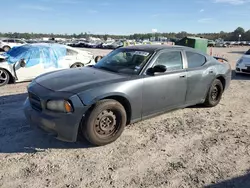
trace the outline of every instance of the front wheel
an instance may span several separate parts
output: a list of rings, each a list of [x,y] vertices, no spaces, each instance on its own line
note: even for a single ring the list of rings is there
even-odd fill
[[[9,83],[10,77],[9,73],[5,70],[4,69],[0,69],[0,86],[3,86]]]
[[[206,99],[204,103],[204,105],[208,107],[212,107],[216,106],[220,102],[224,89],[222,84],[220,80],[216,79],[216,81],[215,79],[209,89],[208,93],[206,97]]]
[[[94,145],[100,146],[108,144],[115,141],[118,137],[119,138],[123,131],[126,124],[127,116],[126,117],[126,112],[123,106],[118,102],[114,100],[106,99],[108,100],[104,100],[97,102],[92,111],[91,111],[87,114],[86,115],[84,122],[83,120],[82,128],[82,132],[84,136],[88,141]]]
[[[3,48],[4,52],[8,52],[10,49],[10,47],[8,46],[4,46]]]

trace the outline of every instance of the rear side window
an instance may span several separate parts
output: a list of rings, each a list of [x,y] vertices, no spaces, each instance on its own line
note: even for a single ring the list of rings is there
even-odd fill
[[[9,39],[8,41],[9,43],[13,43],[16,42],[12,39]]]
[[[205,64],[206,60],[205,56],[202,55],[197,53],[191,52],[186,52],[187,59],[188,63],[188,68],[195,68],[203,66]]]

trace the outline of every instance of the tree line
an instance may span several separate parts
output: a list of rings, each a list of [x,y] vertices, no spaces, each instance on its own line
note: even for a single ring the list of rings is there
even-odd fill
[[[131,35],[110,35],[106,34],[106,35],[91,34],[85,33],[75,34],[57,34],[49,33],[51,34],[37,33],[20,33],[16,32],[12,33],[11,32],[7,33],[0,33],[0,37],[15,38],[19,38],[32,39],[45,37],[54,38],[69,38],[67,39],[76,38],[83,38],[96,37],[101,38],[105,40],[107,40],[107,38],[120,39],[133,39],[140,40],[149,39],[152,37],[154,37],[159,40],[161,37],[165,37],[169,39],[184,38],[182,37],[189,36],[194,36],[206,38],[212,40],[214,40],[220,38],[224,39],[226,41],[238,41],[239,39],[242,41],[250,41],[250,30],[245,31],[243,27],[239,27],[232,32],[226,32],[222,31],[218,33],[197,33],[199,34],[188,33],[184,31],[176,33],[175,32],[165,33],[138,33]]]

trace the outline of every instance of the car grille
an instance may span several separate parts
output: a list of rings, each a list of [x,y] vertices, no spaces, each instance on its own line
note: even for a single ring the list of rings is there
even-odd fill
[[[249,73],[250,73],[250,69],[242,69],[242,72]]]
[[[39,97],[34,94],[30,92],[29,93],[29,100],[32,108],[38,111],[42,111],[41,101]]]

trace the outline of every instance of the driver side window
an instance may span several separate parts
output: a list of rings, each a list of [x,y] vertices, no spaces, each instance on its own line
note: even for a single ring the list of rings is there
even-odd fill
[[[160,54],[156,60],[155,65],[162,65],[166,66],[167,70],[168,71],[172,71],[179,70],[183,69],[183,66],[182,55],[180,51],[171,51],[169,52],[164,52]]]

